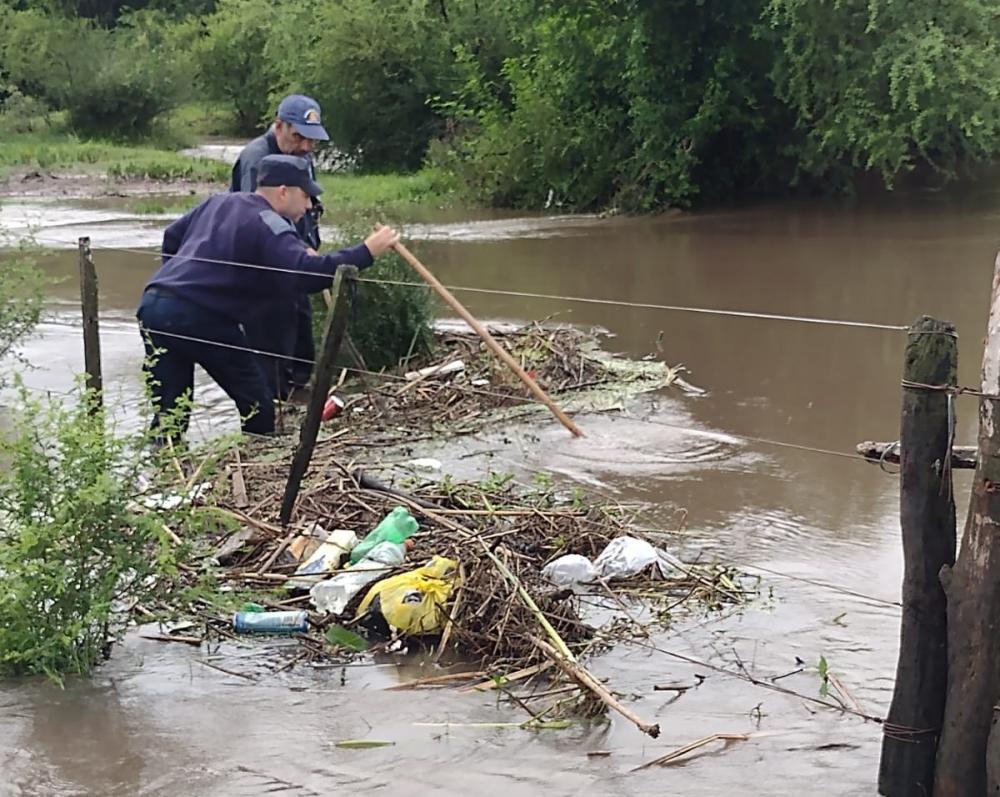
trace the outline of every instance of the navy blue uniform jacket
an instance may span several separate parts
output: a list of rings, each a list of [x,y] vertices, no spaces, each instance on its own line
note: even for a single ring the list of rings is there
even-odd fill
[[[296,294],[317,292],[329,287],[338,265],[349,264],[362,268],[372,265],[373,258],[364,243],[325,255],[310,255],[291,223],[273,210],[267,200],[257,194],[229,193],[212,196],[165,229],[162,249],[163,263],[146,286],[163,289],[240,323],[252,322],[281,302],[288,304]]]

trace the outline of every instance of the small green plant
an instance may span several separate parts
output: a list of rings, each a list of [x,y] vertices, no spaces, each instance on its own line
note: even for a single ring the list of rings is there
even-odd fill
[[[823,655],[821,655],[817,665],[817,669],[820,679],[820,685],[819,694],[824,698],[828,696],[830,684],[828,663]]]
[[[65,402],[36,398],[20,385],[14,403],[5,408],[9,427],[0,442],[0,556],[0,674],[44,674],[60,682],[66,675],[85,674],[104,658],[124,632],[132,605],[171,593],[179,566],[206,526],[219,526],[219,519],[189,501],[193,480],[183,472],[181,452],[150,451],[146,434],[117,435],[88,392]],[[218,454],[213,451],[198,455],[198,480],[209,480]],[[206,584],[194,584],[189,589],[206,589]]]

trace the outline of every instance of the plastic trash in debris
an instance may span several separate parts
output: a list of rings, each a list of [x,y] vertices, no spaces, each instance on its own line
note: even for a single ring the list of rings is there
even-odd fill
[[[321,416],[321,421],[326,422],[330,420],[341,412],[345,406],[345,402],[337,396],[331,394],[328,398],[324,406]]]
[[[463,360],[459,359],[447,363],[431,366],[405,373],[405,379],[411,381],[428,377],[445,375],[460,372],[466,368]]]
[[[307,589],[321,579],[321,575],[337,569],[359,542],[357,536],[353,531],[340,529],[328,534],[313,552],[297,569],[286,585],[294,588]]]
[[[274,634],[304,632],[308,630],[307,612],[303,611],[259,611],[255,609],[251,611],[242,611],[235,614],[233,620],[233,628],[238,633],[265,633]]]
[[[644,540],[632,537],[624,536],[613,539],[595,560],[594,565],[599,576],[606,579],[627,578],[640,573],[652,565],[656,565],[658,576],[666,577],[667,564],[662,560],[654,546]]]
[[[185,495],[155,493],[143,496],[138,500],[142,505],[149,509],[172,510],[184,504],[188,504],[199,499],[212,488],[212,483],[206,481],[193,486]]]
[[[379,543],[369,551],[366,557],[346,570],[314,585],[310,590],[310,600],[319,612],[338,615],[342,613],[353,598],[367,585],[385,576],[392,569],[402,564],[405,558],[406,544],[385,541]]]
[[[405,464],[411,468],[426,471],[437,471],[442,468],[442,464],[440,460],[432,458],[417,458],[406,462]]]
[[[597,580],[598,574],[594,565],[588,558],[578,554],[568,554],[559,557],[546,565],[541,572],[542,576],[557,587],[563,588],[592,583]]]
[[[401,544],[418,530],[418,523],[405,507],[397,506],[351,551],[350,560],[352,564],[359,562],[378,544],[384,541],[388,541]]]
[[[454,560],[434,555],[429,563],[412,571],[385,579],[371,588],[358,608],[357,617],[362,615],[370,609],[383,617],[389,626],[411,636],[434,634],[441,630],[445,617],[443,607],[452,594],[457,577],[458,563]]]

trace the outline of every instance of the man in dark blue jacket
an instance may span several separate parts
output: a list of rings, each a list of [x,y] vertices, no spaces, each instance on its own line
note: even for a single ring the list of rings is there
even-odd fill
[[[316,142],[329,140],[329,136],[322,125],[319,104],[309,96],[295,94],[285,97],[279,104],[275,120],[266,133],[250,142],[243,150],[233,167],[230,191],[254,192],[257,187],[257,176],[261,161],[266,155],[283,154],[300,156],[308,160],[311,177],[315,181],[315,170],[311,155]],[[271,316],[260,319],[259,325],[247,329],[252,344],[257,348],[287,353],[300,360],[312,360],[315,356],[313,341],[311,306],[307,294],[298,294],[288,306],[276,308]],[[270,358],[265,364],[269,383],[278,399],[286,397],[293,385],[303,385],[309,382],[312,367],[300,361]],[[313,197],[313,205],[296,223],[296,230],[306,245],[317,251],[320,247],[319,220],[322,210],[318,197]]]
[[[275,420],[272,391],[245,331],[297,295],[327,289],[338,266],[345,263],[365,268],[400,239],[394,229],[380,226],[360,244],[326,255],[315,255],[300,239],[292,223],[300,219],[321,189],[312,179],[308,163],[300,157],[273,154],[260,160],[256,193],[231,193],[212,196],[165,230],[162,249],[163,264],[147,284],[137,313],[148,356],[144,368],[151,382],[154,404],[154,429],[160,425],[159,415],[174,410],[183,395],[193,396],[193,365],[200,364],[238,406],[244,432],[263,434],[273,432]],[[187,428],[187,413],[182,411],[180,432]]]

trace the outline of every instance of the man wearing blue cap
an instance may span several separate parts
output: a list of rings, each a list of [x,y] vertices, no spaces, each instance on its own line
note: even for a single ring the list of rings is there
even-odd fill
[[[315,180],[315,170],[311,155],[316,142],[330,140],[321,122],[321,112],[318,103],[306,95],[294,94],[285,97],[279,104],[275,120],[266,133],[250,142],[242,151],[233,168],[230,191],[252,192],[256,190],[261,159],[268,155],[284,154],[300,156],[308,160],[311,177]],[[261,327],[247,330],[256,348],[290,354],[301,360],[313,360],[315,356],[312,334],[312,319],[311,306],[307,296],[300,294],[289,307],[276,309],[274,317],[261,319]],[[270,358],[267,367],[268,378],[276,397],[287,397],[292,384],[307,384],[312,367],[302,362],[286,361]],[[314,196],[312,205],[296,224],[296,230],[306,245],[317,251],[320,247],[319,218],[322,211],[318,196]]]
[[[154,405],[153,429],[160,425],[159,415],[174,410],[183,395],[193,396],[193,367],[198,363],[238,405],[244,432],[265,434],[273,432],[275,421],[273,394],[257,355],[246,350],[255,348],[246,333],[299,295],[327,289],[339,264],[352,264],[364,269],[399,240],[397,231],[380,225],[360,244],[327,255],[317,255],[305,245],[294,228],[321,191],[305,158],[287,155],[266,155],[258,164],[255,193],[215,194],[165,229],[162,250],[162,265],[147,284],[137,313],[147,353],[144,369],[151,383]],[[181,416],[181,433],[187,426],[187,416]]]

